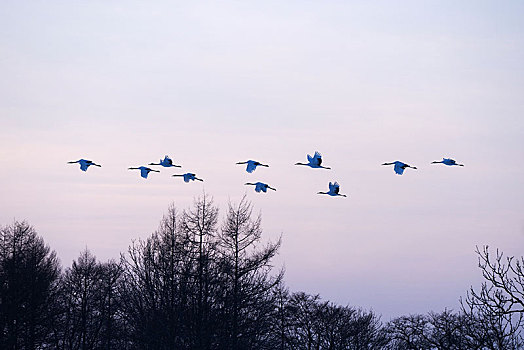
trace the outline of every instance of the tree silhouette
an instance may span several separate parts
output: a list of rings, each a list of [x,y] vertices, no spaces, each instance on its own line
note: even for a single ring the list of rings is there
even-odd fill
[[[127,322],[130,328],[131,341],[143,348],[160,349],[171,349],[175,347],[191,349],[208,349],[213,342],[218,324],[215,319],[217,313],[213,311],[218,287],[219,273],[216,262],[216,236],[218,210],[213,204],[211,199],[205,195],[196,200],[193,207],[179,215],[175,208],[171,206],[161,222],[159,229],[145,241],[134,242],[129,248],[127,254],[122,256],[122,265],[124,269],[124,281],[122,291],[122,298],[126,312]]]
[[[482,338],[495,349],[516,349],[524,346],[524,341],[522,334],[524,323],[524,257],[517,259],[512,256],[504,258],[503,253],[496,251],[495,257],[491,257],[488,246],[483,246],[482,252],[477,246],[476,251],[479,261],[479,267],[485,280],[481,285],[480,292],[471,287],[465,299],[461,299],[462,309],[468,315],[481,321],[481,326],[478,330],[478,337]]]
[[[189,247],[179,228],[179,216],[174,207],[170,207],[162,219],[159,229],[145,241],[138,240],[129,247],[127,255],[122,255],[121,261],[124,271],[121,295],[131,342],[141,348],[162,349],[171,349],[178,346],[187,346],[187,328],[185,324],[185,309],[187,308],[188,296],[191,292],[188,288],[188,282],[190,278]]]
[[[218,216],[218,208],[213,204],[213,200],[205,194],[196,199],[192,207],[184,211],[182,217],[182,231],[191,247],[189,251],[193,263],[191,285],[196,288],[196,293],[189,293],[189,299],[191,308],[186,315],[190,324],[191,336],[191,346],[196,349],[207,349],[211,347],[217,324],[212,309],[217,285],[216,281],[218,276],[216,261],[216,239]]]
[[[118,286],[122,272],[120,266],[113,261],[103,264],[97,262],[96,257],[86,249],[80,255],[64,273],[60,285],[60,294],[59,305],[61,311],[59,323],[55,326],[58,340],[54,345],[58,348],[77,350],[124,348],[123,323],[120,316],[121,307],[118,292]]]
[[[382,349],[388,343],[388,339],[377,316],[372,312],[366,312],[346,306],[339,306],[327,301],[323,302],[318,295],[309,295],[302,292],[292,294],[287,304],[289,319],[286,340],[289,349]]]
[[[230,349],[263,348],[268,342],[266,336],[271,325],[274,308],[273,290],[280,282],[282,278],[282,273],[271,276],[272,268],[271,259],[277,254],[281,241],[261,246],[261,237],[262,233],[260,216],[253,218],[251,205],[244,196],[236,207],[229,203],[225,221],[218,237],[218,247],[220,259],[221,287],[222,323],[225,327],[222,347]]]
[[[303,292],[290,292],[283,282],[283,270],[275,270],[271,263],[280,248],[281,241],[263,243],[261,217],[253,215],[252,205],[244,196],[237,205],[229,203],[222,225],[218,227],[218,209],[206,194],[180,213],[172,204],[161,220],[158,229],[145,239],[132,242],[125,254],[121,254],[120,261],[99,262],[87,249],[62,274],[55,254],[26,222],[18,222],[0,229],[0,349],[58,349],[62,350],[113,349],[147,349],[156,350],[179,349],[202,350],[206,349],[355,350],[367,349],[482,350],[523,349],[524,277],[524,258],[505,257],[498,251],[492,258],[487,247],[477,250],[479,265],[485,279],[479,290],[470,288],[459,312],[449,310],[397,317],[384,326],[374,312],[350,306],[342,306]]]
[[[48,343],[52,332],[50,328],[54,321],[55,313],[51,308],[57,295],[57,284],[60,272],[59,262],[54,251],[49,248],[28,223],[15,221],[13,225],[4,227],[0,230],[0,349],[37,349]]]

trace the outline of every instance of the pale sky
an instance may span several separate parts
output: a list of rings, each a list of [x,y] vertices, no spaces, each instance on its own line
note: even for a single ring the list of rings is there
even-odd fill
[[[286,281],[291,290],[308,292],[338,303],[371,308],[384,318],[458,307],[458,300],[470,286],[481,282],[474,246],[488,244],[509,254],[524,255],[524,1],[207,1],[1,1],[0,9],[0,226],[26,219],[58,254],[65,268],[87,247],[101,260],[118,257],[134,239],[149,237],[172,202],[181,211],[205,190],[224,212],[229,199],[235,203],[246,193],[262,216],[265,239],[284,238],[277,265],[286,267]],[[156,162],[166,154],[183,167],[181,171],[162,168],[145,180],[127,167]],[[318,150],[331,170],[313,169],[292,165]],[[400,160],[418,167],[399,176],[380,163]],[[338,181],[348,198],[321,196],[329,181]],[[103,166],[84,173],[67,161],[88,158]],[[271,165],[249,174],[235,162],[254,159]],[[259,195],[243,183],[264,181],[278,191]],[[192,171],[206,181],[187,184],[169,175]],[[429,164],[448,156],[466,165],[462,168]]]

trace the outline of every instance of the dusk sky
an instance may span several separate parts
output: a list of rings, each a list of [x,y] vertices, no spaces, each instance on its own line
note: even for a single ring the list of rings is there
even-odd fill
[[[229,201],[237,204],[245,193],[262,219],[264,240],[276,240],[281,234],[283,243],[275,265],[286,269],[285,281],[292,291],[304,291],[341,304],[371,308],[388,321],[390,317],[459,307],[459,299],[471,285],[478,287],[482,279],[474,246],[489,245],[511,255],[524,255],[524,2],[518,1],[136,1],[1,1],[0,8],[0,225],[5,226],[16,220],[27,220],[56,252],[65,268],[87,247],[102,261],[120,256],[134,239],[149,237],[172,202],[181,212],[205,191],[221,209],[222,218]],[[146,180],[127,168],[158,161],[168,154],[182,169],[159,168]],[[332,171],[293,165],[319,150],[324,162]],[[381,163],[397,160],[416,166],[399,176]],[[249,174],[237,161],[257,160],[271,165]],[[336,180],[347,198],[317,195]],[[264,181],[278,190],[258,194],[244,182]],[[83,172],[70,161],[87,158],[103,166]],[[205,181],[186,183],[171,174],[194,172]],[[451,157],[466,166],[456,168],[430,162]]]

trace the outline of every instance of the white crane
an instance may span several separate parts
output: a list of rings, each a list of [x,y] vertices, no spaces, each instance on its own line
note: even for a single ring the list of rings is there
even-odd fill
[[[255,191],[259,193],[261,191],[265,193],[267,192],[267,189],[272,189],[270,190],[276,191],[276,189],[271,187],[267,184],[261,182],[258,182],[254,183],[245,183],[245,185],[254,185],[255,187]]]
[[[295,165],[303,165],[308,166],[312,168],[318,168],[331,169],[330,167],[326,167],[321,165],[322,163],[322,157],[321,155],[317,150],[312,158],[308,153],[307,155],[308,163],[295,163]]]
[[[203,179],[198,178],[197,179],[196,174],[192,173],[184,173],[186,174],[179,174],[181,175],[176,174],[171,176],[176,177],[183,177],[184,180],[187,184],[190,180],[193,181],[197,180],[199,181],[203,181]]]
[[[246,171],[249,173],[251,173],[255,170],[257,166],[269,167],[269,165],[263,164],[257,161],[251,160],[247,160],[249,161],[242,162],[238,162],[235,164],[247,164]]]
[[[141,174],[141,178],[142,177],[147,179],[149,172],[161,172],[158,170],[154,170],[150,168],[143,166],[139,166],[141,167],[131,167],[127,169],[132,170],[140,170]]]
[[[172,160],[167,154],[162,161],[161,159],[159,162],[160,163],[150,163],[147,165],[160,165],[164,167],[182,167],[179,165],[175,165]]]
[[[404,171],[407,168],[411,168],[416,169],[418,168],[409,165],[405,163],[398,161],[394,161],[396,162],[386,163],[381,164],[384,165],[394,165],[394,170],[396,174],[401,175],[402,175]]]
[[[430,164],[440,163],[444,164],[448,166],[452,166],[454,165],[459,166],[463,166],[465,165],[456,163],[456,161],[450,158],[443,158],[443,160],[441,161],[434,161]]]
[[[318,194],[326,194],[332,196],[340,196],[347,197],[346,195],[342,194],[339,193],[340,186],[339,186],[338,182],[334,182],[334,183],[329,182],[329,191],[327,192],[318,192]]]
[[[97,164],[96,164],[90,160],[83,159],[79,159],[81,160],[67,162],[69,163],[67,164],[79,163],[80,165],[80,169],[85,172],[86,170],[87,172],[88,167],[92,165],[94,166],[101,167],[101,165]]]

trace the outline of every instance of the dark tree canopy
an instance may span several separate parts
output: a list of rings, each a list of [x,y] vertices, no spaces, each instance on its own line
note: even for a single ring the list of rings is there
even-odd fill
[[[97,262],[96,258],[86,248],[80,255],[63,274],[60,285],[59,301],[57,308],[61,311],[55,322],[55,347],[65,349],[122,349],[123,322],[119,313],[121,303],[118,292],[118,286],[121,281],[122,270],[118,264],[113,261],[105,263]]]
[[[60,274],[60,267],[55,252],[50,249],[27,222],[21,222],[15,221],[12,225],[1,228],[0,233],[0,349],[37,349],[47,342],[51,333],[49,326],[56,311],[51,308],[57,295],[57,284]]]

